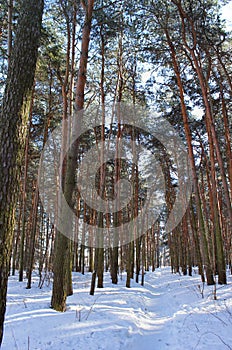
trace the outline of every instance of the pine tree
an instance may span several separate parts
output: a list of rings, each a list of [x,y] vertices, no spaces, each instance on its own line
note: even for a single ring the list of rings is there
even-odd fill
[[[3,102],[1,113],[0,136],[0,169],[1,174],[0,185],[0,270],[0,343],[2,342],[4,317],[5,313],[6,303],[7,282],[8,278],[14,228],[14,216],[19,192],[20,170],[22,163],[22,156],[25,139],[25,133],[28,117],[28,107],[30,104],[31,91],[33,84],[36,65],[41,28],[43,8],[43,0],[24,0],[21,5],[19,22],[11,56]]]

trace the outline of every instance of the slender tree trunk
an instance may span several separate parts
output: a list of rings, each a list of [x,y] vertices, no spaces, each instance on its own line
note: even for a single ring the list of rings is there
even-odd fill
[[[35,247],[37,222],[38,206],[39,198],[39,194],[38,183],[36,183],[35,187],[35,191],[33,200],[32,209],[32,215],[31,234],[31,238],[29,248],[29,255],[28,268],[27,277],[28,275],[27,289],[30,289],[31,287],[32,275],[34,260]]]
[[[126,273],[127,271],[126,286],[128,288],[130,288],[130,282],[132,277],[131,276],[131,266],[132,262],[131,257],[131,252],[134,247],[133,242],[129,242],[126,246],[127,259],[126,260]]]
[[[54,278],[52,300],[51,304],[54,309],[58,311],[65,311],[66,309],[67,288],[68,278],[67,273],[70,266],[68,261],[69,251],[69,244],[67,238],[57,231],[54,259]],[[82,34],[82,42],[78,76],[76,90],[76,97],[75,102],[77,111],[81,111],[84,106],[84,92],[86,81],[87,66],[89,45],[94,0],[88,0],[87,5],[85,5],[83,1],[82,4],[85,10],[85,21]],[[75,175],[78,146],[78,142],[75,142],[72,146],[67,158],[64,185],[64,195],[70,206],[72,202],[72,196],[75,185]]]
[[[34,87],[33,89],[32,96],[30,104],[30,119],[29,124],[27,128],[27,135],[25,148],[24,155],[24,172],[23,179],[22,200],[22,220],[21,224],[22,230],[20,244],[20,255],[19,276],[19,282],[23,282],[23,273],[25,265],[25,259],[24,255],[25,245],[26,221],[26,208],[27,186],[27,179],[28,171],[29,155],[28,155],[30,136],[30,131],[32,124],[32,119],[33,101]]]
[[[145,248],[145,244],[146,240],[145,241],[146,235],[143,235],[142,240],[142,268],[141,279],[141,283],[142,287],[144,285],[145,273],[145,263],[146,257],[145,252],[146,252]]]
[[[197,74],[202,94],[202,96],[205,108],[205,116],[207,131],[209,138],[212,137],[213,145],[213,149],[215,149],[216,156],[218,163],[222,179],[222,184],[224,189],[225,201],[227,208],[227,214],[230,220],[230,225],[232,222],[232,209],[228,185],[225,173],[224,165],[222,155],[220,149],[217,133],[215,127],[215,123],[213,118],[212,111],[210,103],[210,96],[208,84],[208,79],[209,78],[205,78],[200,59],[200,55],[197,55],[197,34],[195,28],[194,21],[188,15],[184,10],[180,1],[172,0],[172,1],[178,8],[182,23],[182,35],[184,46],[191,56],[193,65]],[[193,46],[190,47],[187,42],[186,31],[186,21],[188,21],[191,32],[193,39]],[[205,53],[210,63],[211,62],[211,58],[208,53],[206,48]],[[208,77],[211,75],[208,73]]]
[[[191,167],[193,178],[194,189],[196,201],[197,211],[199,223],[199,228],[201,233],[202,243],[204,251],[204,259],[206,267],[207,284],[210,285],[214,284],[213,271],[210,262],[209,256],[208,245],[206,235],[206,231],[204,219],[202,211],[202,205],[199,191],[198,180],[195,163],[193,150],[192,143],[192,137],[191,132],[188,121],[187,109],[185,104],[184,95],[184,91],[179,69],[177,60],[174,46],[171,40],[168,30],[166,28],[165,32],[169,47],[170,47],[172,60],[174,69],[176,76],[180,95],[181,107],[182,114],[188,147],[188,151]]]
[[[224,127],[224,131],[226,144],[227,160],[227,165],[229,180],[230,186],[230,190],[231,202],[232,200],[232,153],[231,149],[230,130],[228,117],[228,113],[225,99],[223,91],[222,84],[220,83],[221,96],[222,104],[222,111]]]

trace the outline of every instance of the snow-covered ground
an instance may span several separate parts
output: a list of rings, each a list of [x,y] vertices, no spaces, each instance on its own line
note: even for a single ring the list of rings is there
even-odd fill
[[[4,337],[2,350],[39,350],[95,350],[99,349],[106,350],[149,350],[176,349],[217,350],[232,349],[232,276],[228,274],[228,286],[217,286],[217,301],[213,297],[213,287],[205,286],[202,299],[201,291],[203,286],[197,273],[193,277],[172,275],[169,268],[161,268],[153,272],[146,273],[144,288],[132,281],[132,286],[129,290],[125,286],[125,274],[122,275],[118,285],[111,285],[109,273],[105,274],[105,289],[97,289],[94,296],[89,295],[91,275],[87,274],[83,276],[77,273],[73,274],[74,295],[67,299],[68,310],[64,313],[58,313],[50,308],[51,286],[44,285],[43,289],[38,289],[38,278],[34,275],[33,282],[33,288],[29,290],[25,289],[26,282],[21,283],[17,282],[17,277],[10,277],[9,283],[7,308]]]

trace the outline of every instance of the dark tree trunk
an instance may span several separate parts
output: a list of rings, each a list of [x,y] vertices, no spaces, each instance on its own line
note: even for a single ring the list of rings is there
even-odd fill
[[[28,107],[34,79],[41,28],[44,1],[40,0],[24,0],[22,3],[18,26],[13,49],[12,50],[1,114],[0,125],[0,175],[0,242],[1,240],[0,249],[0,342],[1,345],[3,334],[3,327],[6,304],[7,282],[8,278],[11,254],[14,228],[14,216],[19,193],[20,173],[22,162],[22,156],[25,140],[25,131],[28,120]]]

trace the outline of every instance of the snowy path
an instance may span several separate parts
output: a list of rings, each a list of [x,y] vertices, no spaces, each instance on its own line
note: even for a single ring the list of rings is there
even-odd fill
[[[213,287],[205,287],[203,300],[197,285],[201,285],[199,276],[190,277],[186,276],[172,275],[169,268],[163,268],[146,274],[144,288],[132,281],[132,289],[125,288],[125,274],[117,286],[112,286],[109,275],[105,274],[105,289],[97,289],[94,296],[89,296],[90,274],[83,276],[79,274],[74,274],[74,295],[68,298],[68,309],[66,313],[58,313],[49,308],[51,293],[51,286],[46,286],[41,290],[37,287],[38,281],[35,276],[32,290],[25,290],[25,283],[18,284],[17,277],[10,277],[8,293],[8,299],[4,338],[2,350],[78,350],[101,350],[159,350],[168,349],[173,350],[186,349],[195,350],[213,349],[217,350],[232,349],[232,289],[232,277],[228,275],[228,285],[219,287],[217,292],[218,300],[213,300]]]

